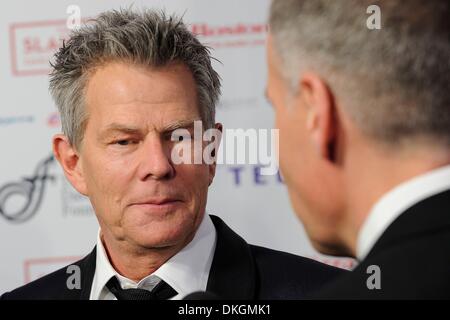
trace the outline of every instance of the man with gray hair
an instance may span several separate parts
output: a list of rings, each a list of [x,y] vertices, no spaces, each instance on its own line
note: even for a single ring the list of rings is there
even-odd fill
[[[175,164],[171,152],[181,145],[194,157],[205,149],[206,142],[202,140],[200,150],[192,141],[201,137],[193,135],[195,121],[202,121],[203,129],[215,128],[221,131],[221,125],[215,122],[215,108],[220,92],[219,75],[212,69],[209,51],[187,29],[181,20],[153,11],[136,12],[129,10],[105,12],[89,24],[74,32],[56,55],[50,82],[50,90],[61,115],[63,133],[53,137],[53,152],[63,168],[66,177],[78,192],[89,197],[100,226],[96,248],[84,259],[4,295],[3,299],[41,299],[144,300],[180,299],[192,292],[205,291],[224,299],[298,299],[320,287],[342,271],[308,259],[247,244],[218,217],[205,215],[207,193],[215,175],[215,162],[186,162]],[[69,281],[74,271],[78,270],[81,277],[79,285],[74,285]]]
[[[280,164],[294,209],[302,221],[316,249],[326,254],[355,256],[361,262],[354,271],[336,281],[314,297],[345,299],[384,298],[450,298],[450,292],[450,8],[450,1],[350,0],[273,0],[270,11],[269,34],[267,45],[269,76],[267,94],[275,109],[277,126],[280,130]],[[371,19],[379,19],[379,28],[371,28]]]

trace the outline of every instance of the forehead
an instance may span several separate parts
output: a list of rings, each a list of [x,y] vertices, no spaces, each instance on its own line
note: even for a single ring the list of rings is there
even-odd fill
[[[197,118],[199,114],[196,87],[192,74],[187,66],[181,63],[175,63],[162,67],[154,68],[122,62],[110,62],[94,70],[90,76],[86,88],[85,96],[87,112],[89,117],[88,123],[93,122],[100,126],[107,125],[118,120],[130,122],[148,122],[153,125],[162,124],[168,121],[179,120],[190,118]]]

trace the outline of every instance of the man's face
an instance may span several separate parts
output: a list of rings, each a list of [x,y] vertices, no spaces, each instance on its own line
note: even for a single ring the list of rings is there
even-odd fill
[[[305,160],[305,154],[301,152],[306,147],[306,135],[303,127],[306,115],[301,106],[295,105],[294,101],[298,98],[293,96],[288,87],[279,67],[279,59],[277,54],[274,50],[271,37],[269,37],[267,44],[268,74],[267,91],[267,96],[274,108],[275,114],[275,125],[279,130],[280,139],[279,146],[280,168],[289,191],[294,208],[297,213],[304,213],[305,210],[302,198],[297,196],[299,190],[303,189],[305,182],[303,172],[307,173]],[[303,176],[303,179],[298,179],[299,176]]]
[[[77,189],[89,197],[99,221],[103,234],[118,241],[123,241],[134,246],[150,248],[183,245],[189,242],[203,218],[206,204],[208,187],[214,176],[214,165],[198,164],[184,164],[174,165],[171,160],[171,151],[178,142],[171,139],[172,131],[178,128],[187,128],[193,135],[193,122],[200,119],[199,109],[195,83],[190,70],[181,63],[153,69],[146,67],[112,61],[94,71],[89,80],[85,94],[88,119],[80,151],[79,166],[84,178],[84,185]]]
[[[312,134],[309,128],[313,109],[308,105],[304,92],[292,92],[281,72],[279,58],[273,47],[273,38],[269,36],[267,44],[268,74],[267,95],[275,111],[275,124],[279,131],[280,143],[279,147],[280,161],[280,166],[290,197],[294,210],[302,222],[314,246],[319,250],[326,253],[330,253],[328,246],[332,246],[335,241],[336,222],[335,215],[340,205],[340,191],[336,184],[335,174],[331,173],[330,166],[320,156]]]

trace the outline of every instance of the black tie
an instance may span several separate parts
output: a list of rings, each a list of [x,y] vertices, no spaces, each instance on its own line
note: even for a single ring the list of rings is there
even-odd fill
[[[158,283],[152,291],[147,290],[143,289],[122,289],[118,280],[116,277],[112,277],[106,285],[112,294],[119,300],[166,300],[176,295],[177,293],[172,287],[162,280]]]

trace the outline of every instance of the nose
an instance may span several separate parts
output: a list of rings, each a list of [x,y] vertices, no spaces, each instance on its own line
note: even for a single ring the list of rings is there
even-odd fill
[[[139,176],[142,181],[150,179],[158,180],[169,179],[173,177],[175,173],[174,167],[170,160],[170,151],[159,136],[156,135],[152,136],[147,136],[141,147],[140,154]]]

